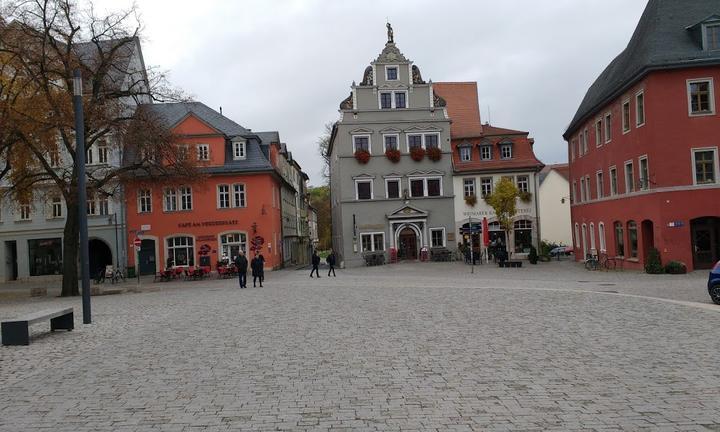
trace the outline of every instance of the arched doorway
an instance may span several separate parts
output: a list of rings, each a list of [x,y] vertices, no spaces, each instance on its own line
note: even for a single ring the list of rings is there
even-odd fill
[[[418,257],[418,237],[415,230],[407,226],[401,230],[398,235],[398,257],[403,260],[416,260]]]
[[[91,277],[98,276],[99,272],[104,271],[107,265],[113,265],[113,256],[110,247],[103,241],[99,239],[92,239],[88,241],[89,247],[89,269]]]
[[[720,217],[704,217],[691,220],[691,241],[693,256],[693,267],[696,269],[710,269],[720,258]]]

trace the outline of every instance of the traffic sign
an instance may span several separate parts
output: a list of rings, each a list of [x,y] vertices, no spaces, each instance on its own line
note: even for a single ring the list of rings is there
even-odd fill
[[[137,248],[141,247],[141,239],[140,239],[136,237],[133,242],[134,246]]]

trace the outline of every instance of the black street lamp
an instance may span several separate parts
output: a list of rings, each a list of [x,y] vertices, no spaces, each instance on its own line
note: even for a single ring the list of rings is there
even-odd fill
[[[86,160],[84,128],[82,77],[79,69],[74,70],[73,85],[73,101],[75,120],[76,152],[76,158],[78,178],[79,233],[80,239],[80,261],[83,315],[83,324],[91,324],[90,280],[89,273],[88,229],[87,206],[86,170],[85,167]]]

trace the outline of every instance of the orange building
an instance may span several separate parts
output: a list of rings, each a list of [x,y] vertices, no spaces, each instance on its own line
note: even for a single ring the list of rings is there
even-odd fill
[[[181,141],[180,151],[187,151],[187,157],[195,159],[204,175],[198,181],[180,184],[148,184],[137,181],[126,185],[128,239],[132,242],[139,238],[140,247],[129,254],[128,263],[142,274],[153,274],[169,266],[186,267],[198,266],[214,270],[224,254],[232,260],[242,250],[251,256],[256,249],[263,253],[266,268],[278,268],[282,263],[282,236],[280,190],[283,181],[276,171],[280,143],[277,132],[254,132],[241,126],[200,102],[147,105],[143,107],[154,112]]]

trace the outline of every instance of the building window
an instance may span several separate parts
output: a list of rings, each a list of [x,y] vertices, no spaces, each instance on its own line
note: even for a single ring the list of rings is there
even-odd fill
[[[624,232],[622,223],[618,221],[614,223],[615,233],[615,248],[617,256],[624,257],[625,253],[624,246]]]
[[[625,162],[625,188],[626,186],[625,192],[627,193],[634,192],[635,188],[634,177],[634,170],[632,161]]]
[[[431,247],[435,248],[438,247],[445,247],[445,228],[431,228],[430,231]]]
[[[394,150],[399,150],[398,143],[398,135],[384,135],[384,137],[385,151]]]
[[[532,224],[530,220],[519,220],[514,222],[514,251],[517,253],[529,253],[532,242]]]
[[[177,160],[180,161],[186,161],[188,158],[188,145],[178,145],[177,148]]]
[[[139,189],[138,192],[138,213],[152,213],[152,197],[150,189]]]
[[[197,147],[197,159],[200,161],[208,161],[209,159],[209,145],[207,144],[199,144]]]
[[[109,152],[107,144],[105,141],[103,141],[98,143],[98,163],[101,164],[107,164],[108,162],[108,158]]]
[[[591,186],[590,182],[590,178],[591,177],[587,176],[585,178],[585,188],[586,188],[585,192],[586,200],[588,200],[588,201],[592,199],[591,197],[590,186]]]
[[[598,171],[596,174],[596,190],[597,198],[599,199],[604,197],[604,192],[603,175],[602,171]]]
[[[168,252],[167,256],[168,267],[175,266],[194,266],[194,241],[193,237],[182,236],[178,237],[174,237],[166,239]]]
[[[409,180],[410,190],[410,196],[414,198],[423,197],[434,197],[442,195],[442,183],[440,177],[433,177],[431,178],[412,178]]]
[[[237,232],[235,233],[230,233],[221,235],[220,238],[221,250],[222,254],[233,260],[238,256],[240,251],[247,252],[247,237],[245,233]]]
[[[582,178],[580,180],[580,202],[582,202],[586,201],[585,190],[585,180],[586,179]]]
[[[177,206],[177,191],[172,188],[166,188],[164,191],[164,206],[163,210],[167,212],[173,211],[177,211],[178,207]]]
[[[647,157],[640,157],[639,160],[639,190],[649,190],[649,168],[648,161]]]
[[[180,210],[192,210],[192,192],[190,187],[184,186],[179,188],[180,200]]]
[[[574,230],[574,244],[576,248],[579,248],[580,247],[579,230],[579,224],[577,223],[575,223]]]
[[[51,202],[51,218],[55,219],[56,218],[62,218],[63,216],[62,198],[56,195],[52,197]]]
[[[467,197],[476,195],[475,189],[476,187],[476,183],[475,178],[464,178],[463,181],[464,196]]]
[[[410,179],[409,184],[410,182],[410,193],[411,197],[423,197],[424,195],[424,179]]]
[[[525,175],[520,175],[522,176],[517,176],[517,187],[520,192],[529,192],[529,177]]]
[[[471,147],[460,147],[459,149],[460,161],[462,162],[466,162],[471,161]]]
[[[353,137],[353,152],[362,151],[370,152],[370,135],[357,135]]]
[[[433,197],[442,196],[441,185],[441,178],[430,178],[426,179],[427,189],[427,195]]]
[[[246,207],[246,193],[244,184],[233,184],[233,207],[240,208]]]
[[[230,208],[230,194],[228,185],[218,185],[218,208],[223,209]]]
[[[633,221],[629,221],[627,225],[629,246],[630,258],[638,258],[638,239],[637,224]]]
[[[360,233],[361,241],[362,252],[368,252],[383,251],[385,250],[384,233]]]
[[[86,158],[85,163],[86,165],[90,165],[94,164],[92,147],[91,147],[86,150]]]
[[[571,202],[573,203],[577,203],[578,201],[577,189],[577,185],[576,181],[573,181],[572,185],[571,194]]]
[[[617,176],[617,171],[615,167],[611,167],[610,170],[610,192],[611,196],[617,195],[618,191]]]
[[[439,135],[437,134],[426,134],[423,136],[424,138],[425,149],[438,148],[439,146]]]
[[[394,66],[386,66],[386,80],[391,81],[398,80],[398,67]]]
[[[636,126],[638,127],[644,125],[645,121],[644,98],[644,94],[645,93],[641,92],[636,95]]]
[[[406,94],[403,92],[396,92],[395,94],[394,92],[395,98],[395,108],[406,108]]]
[[[480,147],[481,160],[492,160],[492,146],[486,145]]]
[[[607,252],[606,251],[605,228],[604,223],[600,222],[598,226],[598,233],[600,246],[600,250],[603,252]]]
[[[408,144],[408,151],[412,150],[414,148],[421,148],[422,146],[422,135],[409,135],[407,136]]]
[[[58,148],[57,147],[53,147],[48,150],[48,155],[50,166],[54,168],[59,167],[61,162],[60,152]]]
[[[391,109],[392,107],[392,93],[390,92],[384,92],[380,93],[380,108],[383,109]]]
[[[596,147],[600,147],[602,144],[602,121],[601,119],[597,119],[595,125],[595,135]]]
[[[626,133],[630,131],[630,101],[624,101],[622,107],[622,125],[623,133]]]
[[[246,143],[243,141],[235,141],[237,142],[233,142],[233,159],[236,160],[242,160],[246,159]]]
[[[604,129],[605,137],[605,143],[609,143],[612,139],[612,114],[610,113],[606,113],[605,116],[605,131]]]
[[[501,152],[501,159],[511,159],[512,157],[512,145],[508,144],[504,144],[500,146]]]
[[[483,198],[484,198],[492,194],[493,188],[493,181],[492,177],[484,177],[482,178],[481,179],[481,194]]]
[[[386,179],[386,197],[389,199],[395,199],[400,198],[400,179],[396,178],[391,179]]]
[[[720,50],[720,25],[711,25],[706,27],[706,32],[705,36],[706,44],[708,50]]]
[[[714,112],[713,79],[709,79],[694,80],[688,81],[688,89],[689,107],[690,115],[702,115],[713,114]]]
[[[693,164],[695,184],[712,184],[717,182],[717,175],[716,171],[717,167],[717,149],[701,149],[699,150],[693,150]]]
[[[575,159],[575,147],[574,142],[576,141],[571,139],[570,144],[569,142],[569,147],[570,159],[571,161]]]
[[[62,274],[62,238],[53,238],[51,239],[36,239],[28,240],[28,247],[29,269],[30,276],[57,275]]]
[[[587,127],[586,130],[585,128],[582,135],[583,139],[583,153],[586,154],[588,153],[588,147],[589,135]]]
[[[372,180],[356,180],[356,200],[371,200],[373,196],[372,189]]]
[[[589,227],[590,243],[590,248],[592,251],[596,251],[595,236],[595,228],[594,223],[590,223]]]
[[[98,192],[96,195],[97,206],[97,210],[99,215],[109,215],[109,199],[108,195],[102,192]]]

